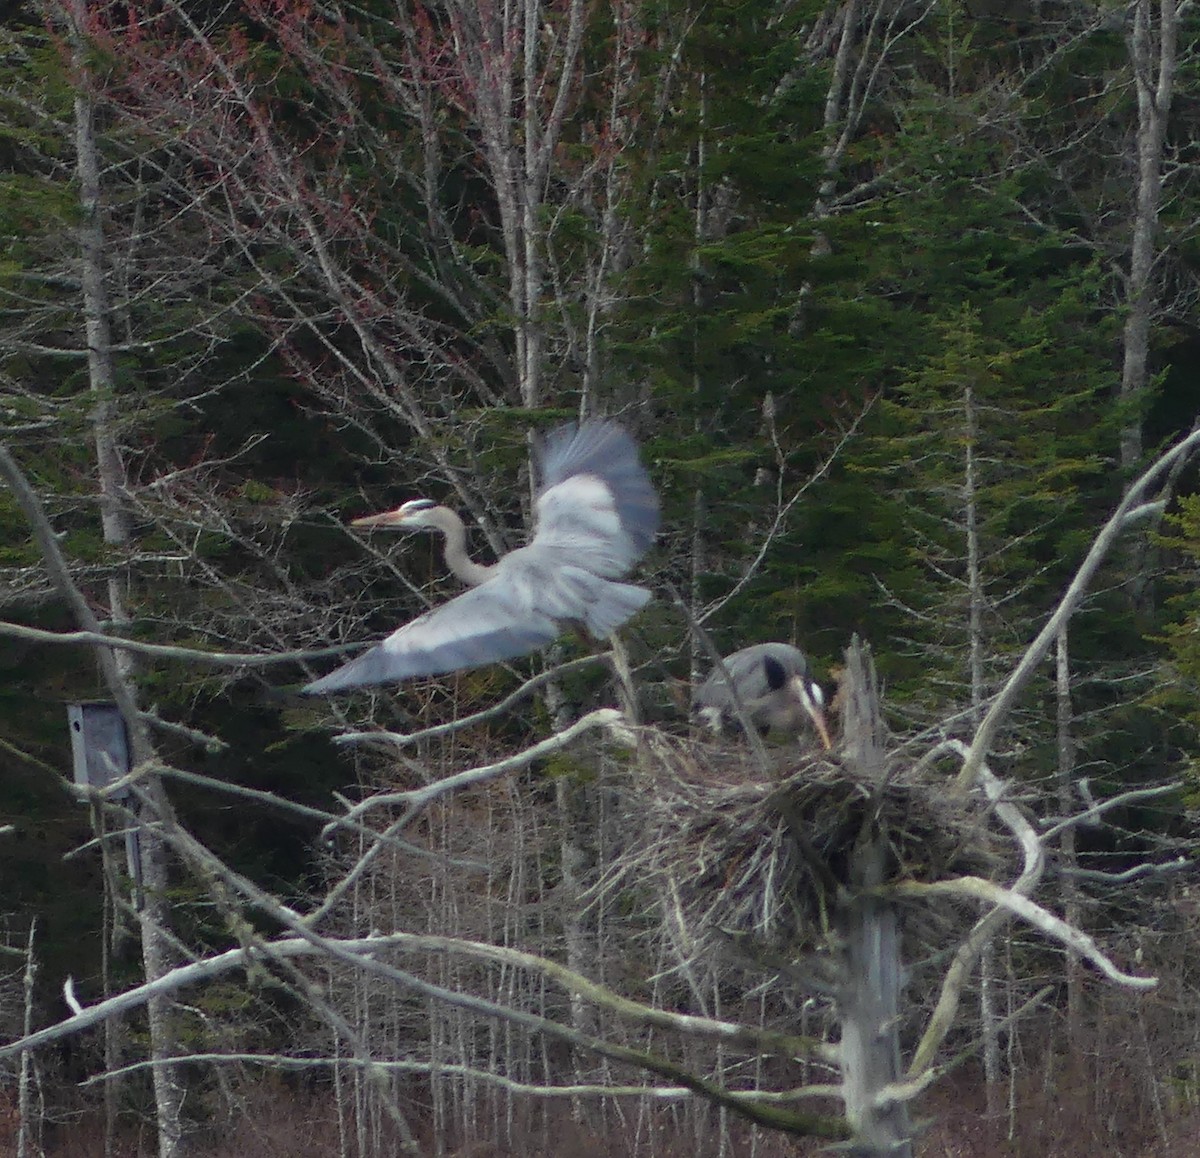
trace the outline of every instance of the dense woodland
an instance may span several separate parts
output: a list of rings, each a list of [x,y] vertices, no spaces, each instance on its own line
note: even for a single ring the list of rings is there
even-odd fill
[[[0,875],[0,1149],[32,1155],[801,1155],[853,1136],[861,1154],[881,1153],[875,1127],[913,1136],[896,1154],[1194,1154],[1200,1099],[1195,854],[1200,667],[1200,484],[1189,438],[1200,414],[1200,22],[1188,1],[638,0],[227,0],[45,0],[5,6],[0,55],[0,666]],[[662,500],[663,531],[635,577],[656,595],[611,647],[574,632],[528,659],[326,699],[300,697],[300,686],[455,590],[434,537],[359,533],[349,518],[425,495],[462,511],[481,560],[521,544],[531,511],[530,442],[566,420],[612,416],[635,436]],[[712,666],[718,652],[769,639],[801,644],[827,692],[879,691],[885,731],[840,695],[844,738],[828,756],[804,745],[704,739],[688,726],[688,688]],[[892,1057],[865,1097],[848,1064],[856,928],[880,918],[904,963],[898,1010],[873,1024]],[[67,704],[115,701],[128,724],[135,774],[114,792],[74,786]],[[139,882],[128,877],[129,832],[139,833]]]

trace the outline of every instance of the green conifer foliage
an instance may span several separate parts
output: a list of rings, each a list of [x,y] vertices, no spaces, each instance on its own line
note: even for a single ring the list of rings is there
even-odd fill
[[[1041,377],[1055,319],[1030,313],[997,331],[969,306],[959,306],[936,324],[940,344],[910,378],[880,402],[880,421],[885,431],[869,474],[886,481],[886,492],[896,509],[897,531],[909,565],[907,587],[885,593],[902,620],[897,626],[896,649],[911,661],[911,682],[903,684],[923,711],[937,716],[953,704],[959,711],[983,704],[1030,636],[1037,618],[1057,596],[1065,571],[1060,551],[1073,529],[1075,499],[1080,483],[1096,476],[1099,461],[1088,453],[1087,418],[1096,401],[1085,381],[1059,377],[1056,390],[1043,400],[1027,388],[1029,380]]]

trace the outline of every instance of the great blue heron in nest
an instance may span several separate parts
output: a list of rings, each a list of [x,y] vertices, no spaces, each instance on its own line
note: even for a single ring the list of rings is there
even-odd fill
[[[693,711],[707,725],[718,733],[739,722],[730,682],[750,722],[761,731],[798,735],[811,726],[827,750],[832,744],[824,710],[824,697],[820,686],[812,677],[808,660],[802,651],[790,644],[771,642],[748,646],[724,658],[723,663],[730,680],[718,666],[693,694]]]

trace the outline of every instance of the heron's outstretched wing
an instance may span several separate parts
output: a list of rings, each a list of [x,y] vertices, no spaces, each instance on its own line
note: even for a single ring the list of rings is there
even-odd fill
[[[495,579],[462,594],[401,627],[368,652],[302,689],[306,694],[318,694],[470,668],[521,656],[552,642],[561,632],[554,618],[524,604]]]
[[[537,530],[530,544],[501,558],[488,580],[407,624],[365,654],[304,688],[305,693],[315,694],[459,670],[524,655],[555,640],[566,621],[581,621],[597,638],[605,638],[650,600],[647,589],[612,581],[626,574],[651,544],[658,527],[659,501],[632,439],[620,426],[604,420],[556,430],[548,437],[540,455],[542,486],[537,502]]]
[[[581,567],[547,566],[529,546],[513,552],[501,561],[493,578],[403,626],[370,651],[302,689],[309,695],[465,669],[524,655],[552,642],[562,632],[565,621],[579,621],[597,638],[604,638],[649,601],[649,590],[605,579]]]
[[[610,421],[589,421],[577,427],[566,426],[549,434],[539,454],[541,484],[536,506],[536,534],[526,550],[544,553],[544,557],[560,556],[600,577],[619,578],[627,573],[652,544],[659,525],[659,499],[640,459],[635,442],[622,427]]]

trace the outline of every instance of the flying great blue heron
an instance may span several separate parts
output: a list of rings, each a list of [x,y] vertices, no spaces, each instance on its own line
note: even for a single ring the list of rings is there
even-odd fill
[[[537,455],[540,484],[535,504],[536,530],[530,542],[486,566],[467,557],[465,525],[456,513],[425,498],[412,499],[395,510],[353,520],[351,526],[438,530],[445,536],[444,557],[451,571],[471,589],[399,628],[373,649],[302,689],[317,694],[464,669],[525,655],[555,640],[570,620],[582,623],[597,639],[604,639],[645,605],[652,595],[644,588],[619,582],[651,546],[659,525],[659,501],[632,438],[615,422],[595,420],[556,429],[546,438]]]
[[[798,648],[784,643],[772,642],[752,645],[725,657],[723,661],[739,700],[751,723],[762,731],[798,734],[811,724],[826,749],[833,747],[824,712],[824,697],[820,687],[812,677],[807,657]],[[736,723],[738,718],[729,683],[718,666],[693,693],[693,705],[696,715],[715,731]]]

